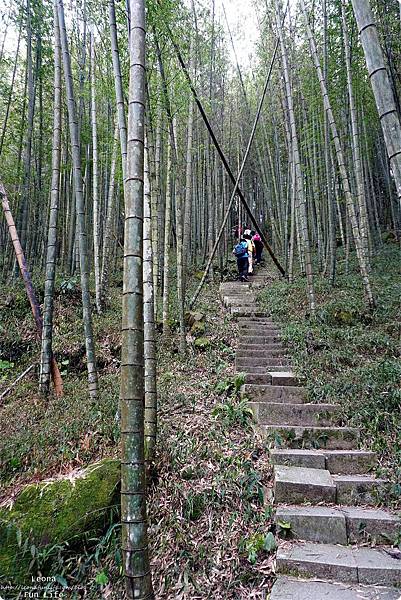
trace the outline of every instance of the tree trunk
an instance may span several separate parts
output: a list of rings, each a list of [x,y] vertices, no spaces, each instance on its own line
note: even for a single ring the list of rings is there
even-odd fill
[[[145,0],[130,0],[130,60],[129,107],[125,196],[125,213],[122,335],[121,380],[121,436],[122,440],[121,491],[122,550],[127,595],[130,600],[143,600],[153,598],[148,549],[146,506],[146,481],[144,447],[144,341],[143,318],[143,231],[144,183],[145,71]]]
[[[383,132],[388,154],[401,208],[401,124],[397,110],[393,91],[380,44],[376,26],[370,6],[369,0],[352,0],[353,8],[365,57],[369,75]]]
[[[145,411],[144,416],[145,438],[145,459],[149,467],[154,462],[155,458],[157,427],[157,398],[156,375],[156,347],[154,313],[153,265],[152,228],[151,199],[151,192],[148,149],[145,140],[144,169],[144,213],[143,246],[143,265],[144,313],[144,358],[145,384]]]
[[[289,77],[287,53],[284,41],[281,20],[282,22],[280,0],[275,0],[276,8],[276,25],[279,37],[282,57],[283,72],[286,90],[291,136],[291,143],[295,173],[296,188],[298,196],[299,213],[300,233],[302,237],[302,244],[305,256],[305,265],[307,281],[307,288],[310,312],[314,317],[316,307],[315,300],[311,254],[310,245],[305,197],[303,180],[296,127],[291,83]]]
[[[90,50],[91,104],[92,145],[92,187],[93,209],[93,238],[94,260],[95,288],[96,306],[98,314],[102,313],[101,297],[100,274],[100,258],[99,235],[99,202],[98,165],[97,127],[96,93],[95,82],[96,73],[95,72],[95,45],[93,32],[92,28],[90,35]]]
[[[348,176],[345,165],[345,159],[333,113],[317,51],[316,45],[309,22],[308,16],[305,7],[304,0],[301,0],[301,5],[304,16],[309,44],[313,61],[316,69],[319,82],[325,110],[327,114],[334,143],[339,170],[346,202],[349,217],[355,244],[360,271],[365,292],[366,300],[370,308],[375,308],[375,300],[373,296],[366,263],[362,248],[360,234]]]
[[[52,158],[52,169],[51,192],[46,261],[44,298],[40,374],[39,389],[46,397],[49,391],[52,363],[53,310],[54,306],[54,293],[57,251],[57,226],[60,196],[60,168],[61,146],[61,52],[60,33],[57,12],[57,2],[54,2],[54,90]]]
[[[88,375],[89,391],[91,397],[95,399],[97,395],[98,382],[96,366],[95,347],[92,324],[89,280],[87,242],[83,188],[83,182],[81,168],[81,160],[80,143],[78,133],[78,125],[74,95],[71,61],[68,44],[65,22],[63,0],[58,0],[58,13],[63,61],[64,75],[67,97],[67,104],[73,165],[74,188],[76,203],[76,218],[79,243],[79,260],[81,284],[83,313]]]

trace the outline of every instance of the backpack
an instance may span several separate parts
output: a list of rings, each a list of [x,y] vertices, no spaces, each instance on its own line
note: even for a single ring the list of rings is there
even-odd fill
[[[247,252],[247,249],[241,242],[234,247],[234,253],[237,258],[243,257]]]

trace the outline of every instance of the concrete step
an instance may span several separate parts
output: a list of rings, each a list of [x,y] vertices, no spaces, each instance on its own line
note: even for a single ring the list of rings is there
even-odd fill
[[[289,362],[287,358],[283,357],[276,358],[278,357],[267,356],[261,357],[252,356],[248,355],[244,357],[240,357],[236,356],[236,364],[243,366],[263,367],[266,369],[270,365],[287,365]]]
[[[242,318],[238,320],[238,322],[240,329],[250,327],[260,327],[264,328],[265,327],[267,328],[272,327],[277,328],[277,325],[271,320],[267,318],[252,319]]]
[[[258,402],[249,402],[249,405],[252,409],[256,419],[259,423],[267,425],[278,425],[284,422],[288,425],[321,426],[326,426],[332,424],[338,418],[339,406],[332,404],[309,404]]]
[[[252,322],[257,324],[262,323],[266,323],[266,322],[270,323],[272,322],[269,317],[268,315],[264,314],[261,316],[252,316],[248,317],[248,316],[239,317],[238,322],[239,324]]]
[[[267,335],[249,335],[247,331],[245,335],[240,335],[239,341],[243,344],[257,344],[259,348],[263,348],[265,344],[268,345],[274,343],[280,342],[280,333],[274,333]]]
[[[284,369],[279,372],[271,373],[272,379],[271,378],[272,385],[283,385],[294,386],[299,385],[299,378],[293,373],[291,369]]]
[[[266,314],[260,310],[261,309],[250,307],[251,308],[231,307],[230,309],[230,313],[234,316],[238,317],[243,316],[247,316],[262,317]]]
[[[251,365],[253,366],[246,365],[236,364],[236,370],[253,374],[259,374],[263,375],[267,373],[277,372],[281,372],[285,369],[290,369],[292,365],[285,364],[285,359],[280,358],[278,360],[273,358],[268,365],[263,366],[259,366]]]
[[[289,467],[281,465],[274,466],[274,503],[288,503],[293,504],[309,502],[313,504],[324,503],[335,503],[336,499],[336,486],[330,473],[323,469],[311,469],[300,467]]]
[[[262,359],[267,359],[271,357],[283,356],[283,349],[278,348],[268,349],[269,350],[261,349],[254,349],[256,350],[248,349],[244,349],[240,348],[236,350],[236,358],[246,358],[252,361],[253,359],[257,360]]]
[[[400,530],[401,522],[399,517],[385,510],[350,507],[329,506],[300,506],[279,506],[276,511],[275,520],[279,527],[280,522],[289,523],[291,526],[290,530],[285,530],[291,539],[297,539],[321,543],[342,544],[366,542],[381,544],[392,544]]]
[[[280,351],[285,355],[285,349],[282,343],[278,341],[262,345],[256,342],[254,343],[244,343],[240,336],[238,340],[237,350],[243,352],[243,351],[247,352],[252,355],[258,355],[255,353],[261,353],[263,356],[274,350]]]
[[[326,469],[333,474],[351,474],[366,473],[373,469],[377,462],[377,457],[376,453],[362,450],[332,450],[278,449],[271,449],[271,459],[273,464],[281,464],[291,466]]]
[[[279,576],[274,585],[271,591],[270,600],[400,600],[400,589],[378,586],[371,587],[358,585],[342,584],[337,582],[333,582],[309,580],[303,580],[298,578],[283,576]]]
[[[277,573],[294,574],[303,576],[336,581],[372,585],[378,585],[397,586],[401,585],[401,560],[397,559],[391,552],[384,549],[347,547],[329,544],[319,544],[311,542],[295,542],[290,544],[286,543],[278,548],[276,562],[276,569]]]
[[[296,467],[281,465],[274,465],[274,495],[276,503],[283,502],[292,504],[308,502],[313,504],[324,503],[334,503],[348,505],[377,505],[386,490],[387,481],[364,475],[343,476],[333,475],[326,469],[314,469],[302,467]]]
[[[241,396],[246,397],[254,401],[265,402],[278,402],[282,403],[289,402],[289,403],[293,402],[299,404],[306,401],[307,395],[306,389],[298,386],[282,386],[245,384],[241,389]]]
[[[358,444],[359,434],[359,430],[355,428],[345,427],[303,427],[287,425],[266,425],[264,428],[268,436],[273,438],[277,447],[298,448],[322,448],[340,450],[354,449]]]
[[[377,505],[384,499],[388,490],[388,483],[386,480],[373,477],[369,475],[332,475],[337,488],[337,503],[348,505]]]
[[[260,335],[264,333],[268,334],[271,332],[279,332],[280,330],[276,325],[272,324],[257,323],[253,322],[249,322],[246,324],[239,324],[239,332],[241,336],[245,332],[249,332],[253,335]]]

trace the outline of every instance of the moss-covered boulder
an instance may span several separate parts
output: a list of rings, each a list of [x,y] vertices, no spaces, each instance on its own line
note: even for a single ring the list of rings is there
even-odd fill
[[[69,546],[79,546],[84,537],[102,532],[107,525],[112,507],[118,504],[120,473],[120,464],[118,460],[104,459],[67,478],[47,481],[27,485],[18,495],[11,505],[0,507],[0,578],[10,579],[14,582],[23,583],[30,579],[27,572],[32,558],[32,548],[40,551],[47,547],[68,542]]]

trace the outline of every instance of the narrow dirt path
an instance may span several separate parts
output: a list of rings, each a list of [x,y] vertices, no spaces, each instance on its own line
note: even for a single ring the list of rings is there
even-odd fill
[[[401,553],[390,545],[400,535],[401,519],[387,510],[377,508],[386,493],[389,483],[372,475],[377,459],[375,453],[360,449],[359,430],[340,423],[338,405],[309,403],[306,390],[293,372],[280,339],[280,331],[266,314],[258,308],[256,298],[258,287],[265,285],[268,274],[262,269],[249,283],[229,282],[221,284],[220,292],[223,303],[239,321],[239,337],[236,355],[236,371],[246,373],[242,394],[249,400],[257,422],[271,442],[271,459],[274,466],[274,503],[276,510],[277,533],[285,538],[279,542],[276,558],[277,580],[270,595],[273,600],[401,600]]]

